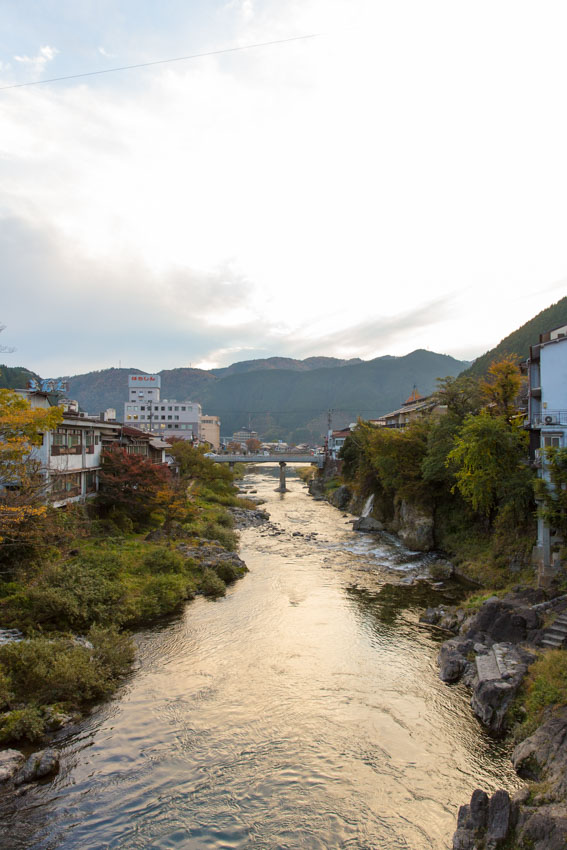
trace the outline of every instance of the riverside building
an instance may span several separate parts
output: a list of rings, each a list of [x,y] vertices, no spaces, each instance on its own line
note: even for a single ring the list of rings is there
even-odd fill
[[[124,406],[124,423],[131,425],[144,431],[149,431],[162,437],[175,437],[188,440],[200,439],[202,411],[200,404],[189,401],[179,401],[175,399],[160,399],[161,379],[159,375],[130,375],[128,379],[128,398]]]

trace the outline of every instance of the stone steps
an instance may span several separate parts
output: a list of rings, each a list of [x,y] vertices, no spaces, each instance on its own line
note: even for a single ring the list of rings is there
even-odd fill
[[[549,648],[562,648],[567,641],[567,614],[560,614],[555,620],[552,625],[547,628],[542,639],[542,646]]]

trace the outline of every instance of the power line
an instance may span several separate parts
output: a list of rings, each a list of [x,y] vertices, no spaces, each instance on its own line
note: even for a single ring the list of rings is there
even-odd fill
[[[323,33],[308,34],[269,41],[215,50],[167,59],[158,60],[142,63],[68,75],[36,81],[0,86],[0,91],[11,89],[45,84],[118,72],[155,66],[165,64],[192,60],[207,57],[276,45],[320,37]]]

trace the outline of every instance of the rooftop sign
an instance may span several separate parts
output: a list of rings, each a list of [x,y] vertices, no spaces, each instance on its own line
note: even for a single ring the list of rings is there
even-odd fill
[[[139,389],[148,388],[160,388],[161,380],[160,375],[129,375],[128,380],[128,387],[134,389],[141,388]]]
[[[48,393],[64,393],[68,392],[68,383],[62,380],[44,379],[45,380],[31,379],[28,382],[28,389],[33,392]]]

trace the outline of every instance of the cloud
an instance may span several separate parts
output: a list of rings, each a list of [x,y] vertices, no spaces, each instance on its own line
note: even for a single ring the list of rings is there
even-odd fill
[[[38,53],[32,57],[25,55],[16,55],[13,57],[16,62],[29,68],[30,72],[35,76],[40,75],[44,71],[47,64],[52,61],[59,52],[57,49],[48,45],[41,46]]]

